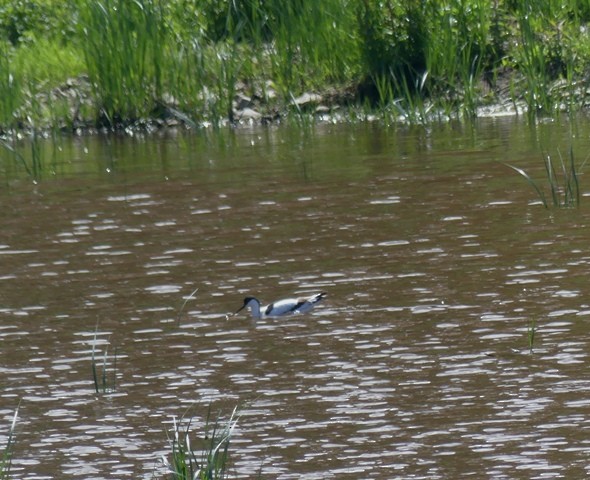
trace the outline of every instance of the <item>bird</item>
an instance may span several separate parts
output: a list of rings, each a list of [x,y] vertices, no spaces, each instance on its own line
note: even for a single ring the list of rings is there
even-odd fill
[[[322,292],[306,297],[291,298],[279,300],[261,308],[261,304],[259,300],[252,296],[245,297],[243,304],[233,315],[235,315],[248,306],[251,312],[252,317],[256,319],[270,317],[275,317],[308,312],[328,294],[325,292]]]

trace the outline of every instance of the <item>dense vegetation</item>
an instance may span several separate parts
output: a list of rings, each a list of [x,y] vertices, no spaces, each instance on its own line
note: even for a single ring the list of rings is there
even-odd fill
[[[120,126],[148,119],[180,121],[191,124],[237,120],[236,111],[245,106],[253,108],[265,119],[272,119],[289,110],[303,112],[293,99],[304,92],[316,92],[327,107],[347,105],[351,116],[377,111],[387,118],[421,122],[438,115],[475,116],[481,106],[508,102],[534,115],[584,108],[588,100],[585,86],[590,75],[590,0],[218,0],[11,0],[0,5],[0,133],[16,128],[59,128],[68,130],[91,125]]]

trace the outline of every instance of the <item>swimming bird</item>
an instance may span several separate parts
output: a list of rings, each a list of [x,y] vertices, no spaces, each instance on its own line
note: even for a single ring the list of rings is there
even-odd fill
[[[260,318],[273,317],[301,313],[305,313],[310,310],[327,295],[325,291],[307,297],[303,297],[283,299],[270,304],[262,308],[260,301],[256,298],[251,296],[245,297],[243,305],[233,314],[235,315],[248,306],[250,310],[253,318]]]

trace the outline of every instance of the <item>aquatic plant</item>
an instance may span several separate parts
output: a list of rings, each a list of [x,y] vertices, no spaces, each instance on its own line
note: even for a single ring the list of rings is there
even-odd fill
[[[537,324],[535,319],[531,319],[527,325],[527,335],[529,351],[532,355],[534,346],[536,332],[537,330]]]
[[[550,155],[545,155],[545,166],[547,178],[550,188],[553,205],[559,207],[575,207],[579,206],[580,200],[580,192],[577,168],[574,159],[573,148],[570,146],[568,159],[566,162],[559,151],[559,157],[560,163],[557,172]]]
[[[28,140],[24,145],[20,145],[15,137],[5,140],[0,137],[0,150],[4,150],[9,153],[9,157],[14,161],[14,164],[17,169],[21,167],[25,170],[28,176],[35,182],[41,179],[44,168],[44,158],[41,146],[42,139],[37,130],[34,129],[29,132]]]
[[[43,168],[43,160],[41,152],[40,140],[38,132],[36,128],[32,129],[30,137],[31,157],[31,165],[30,169],[29,174],[34,180],[39,180],[41,176]]]
[[[204,437],[200,452],[193,449],[190,438],[192,417],[187,418],[185,413],[178,421],[173,416],[173,437],[168,439],[170,449],[169,460],[164,455],[161,460],[173,480],[220,480],[226,478],[229,455],[229,447],[231,438],[239,417],[238,409],[236,406],[228,419],[223,422],[218,414],[216,419],[212,421],[210,405],[206,418],[204,430]]]
[[[199,288],[196,288],[190,295],[185,298],[178,312],[177,317],[177,324],[180,324],[181,318],[184,311],[184,309],[186,305],[195,295],[198,292]]]
[[[92,346],[91,367],[95,390],[96,393],[107,393],[116,391],[117,348],[115,346],[115,350],[113,360],[112,372],[109,379],[107,376],[108,374],[107,362],[108,358],[108,347],[105,348],[103,356],[101,372],[99,376],[98,369],[98,362],[96,356],[96,347],[98,331],[98,323],[95,330],[95,332]]]
[[[19,164],[23,166],[29,176],[32,176],[31,170],[30,170],[26,160],[11,143],[0,138],[0,146],[4,149],[9,152],[14,159],[16,164]]]
[[[0,456],[0,480],[8,480],[10,477],[10,472],[12,461],[12,457],[16,424],[18,416],[18,412],[20,407],[20,404],[16,409],[13,418],[9,431],[7,441],[3,451]]]
[[[403,76],[399,77],[392,74],[391,78],[395,91],[400,93],[400,97],[395,99],[393,97],[393,91],[386,92],[388,97],[393,99],[392,104],[402,117],[411,124],[425,124],[428,120],[428,114],[433,104],[426,105],[423,94],[428,75],[427,71],[423,75],[415,79],[415,85],[411,86],[407,84],[408,79]],[[385,91],[384,81],[377,87],[380,92]]]
[[[570,147],[567,161],[558,151],[559,161],[557,168],[550,154],[543,156],[546,178],[550,191],[550,197],[551,205],[558,208],[569,208],[579,206],[580,201],[579,172],[583,166],[577,167],[574,158],[573,147]],[[511,164],[503,163],[507,166],[525,178],[529,184],[533,187],[545,208],[549,208],[550,204],[541,185],[535,180],[524,170]]]

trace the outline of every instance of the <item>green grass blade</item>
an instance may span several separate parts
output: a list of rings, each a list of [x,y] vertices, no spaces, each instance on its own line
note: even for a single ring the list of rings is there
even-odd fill
[[[97,355],[96,348],[98,336],[98,324],[97,322],[93,340],[91,356],[91,367],[94,384],[95,392],[100,393],[114,392],[116,388],[117,362],[118,354],[117,346],[115,348],[115,352],[113,358],[113,369],[112,374],[108,374],[108,361],[109,357],[108,352],[108,346],[105,346],[102,362],[102,370],[99,375],[97,363]],[[108,382],[112,378],[111,384]]]
[[[91,361],[92,373],[94,382],[95,390],[96,393],[99,393],[99,385],[96,364],[96,359],[95,355],[97,335],[98,331],[98,323],[97,323],[94,336],[92,348],[92,356]]]
[[[108,347],[105,350],[103,358],[102,379],[101,377],[102,383],[102,392],[106,394],[107,388],[107,382],[106,375],[107,367]]]
[[[19,404],[16,408],[8,435],[7,443],[0,459],[0,480],[8,480],[10,477],[10,471],[12,463],[12,449],[14,444],[14,440],[16,424],[18,418],[18,414],[20,406],[20,401]]]
[[[530,320],[527,326],[527,335],[528,341],[529,351],[531,354],[533,353],[535,337],[537,328],[536,319],[531,319],[533,320]]]
[[[187,296],[181,306],[177,315],[177,324],[180,324],[180,320],[185,307],[188,301],[192,299],[197,292],[198,292],[199,288],[196,288],[188,297]]]
[[[569,155],[569,167],[568,184],[571,196],[571,201],[574,206],[579,206],[580,202],[580,198],[579,181],[573,152],[573,148],[570,144]]]
[[[519,174],[526,179],[528,183],[532,186],[537,193],[539,197],[545,208],[548,208],[547,200],[543,192],[535,181],[524,170],[520,168],[507,163],[501,162],[504,165],[510,168]]]
[[[111,386],[111,390],[114,391],[116,390],[116,382],[117,362],[117,347],[115,347],[113,364],[112,381]]]
[[[550,189],[552,201],[554,206],[559,206],[559,199],[556,195],[555,174],[550,154],[544,157],[544,163],[546,174],[548,181]]]

